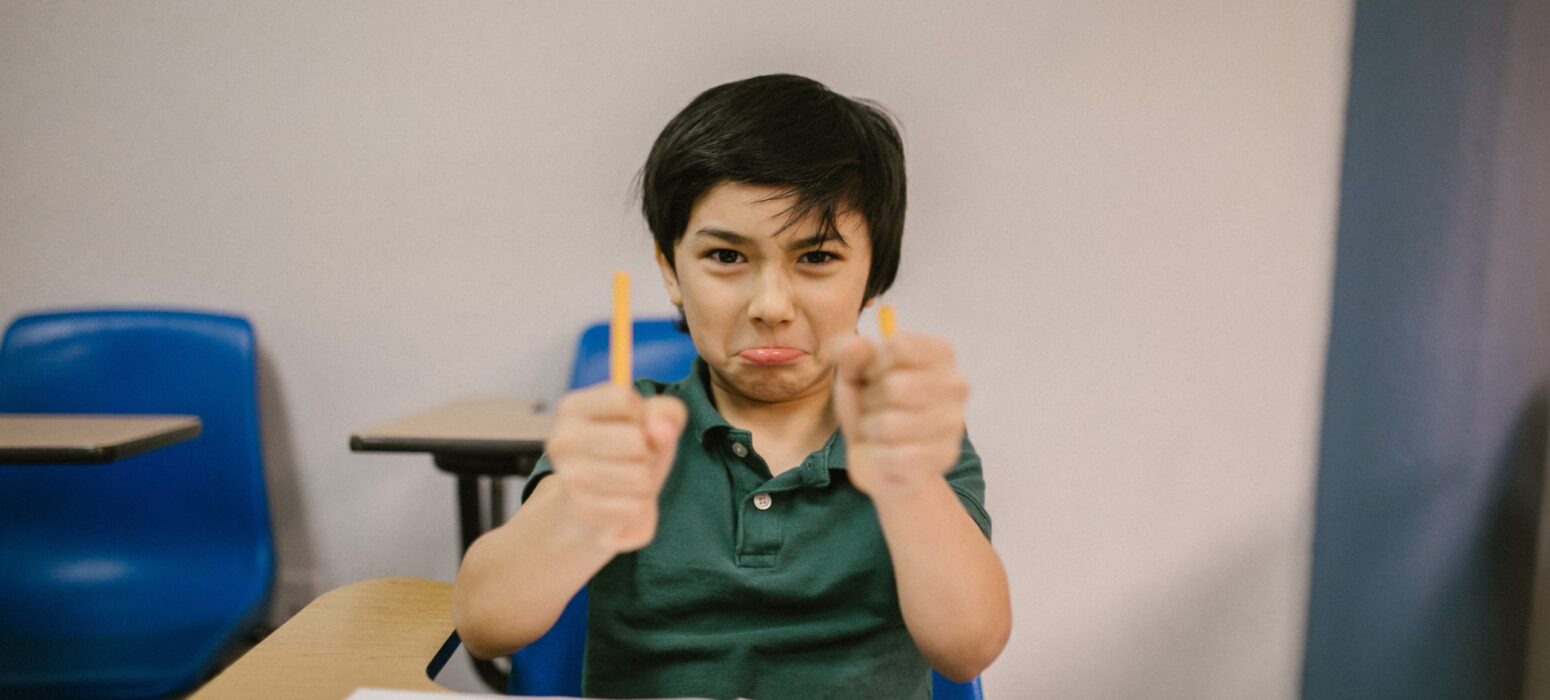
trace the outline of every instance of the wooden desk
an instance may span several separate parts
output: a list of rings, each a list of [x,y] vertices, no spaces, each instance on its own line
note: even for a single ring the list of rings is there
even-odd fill
[[[145,416],[66,414],[0,414],[0,464],[105,464],[193,438],[201,433],[201,422],[196,416]]]
[[[458,646],[451,619],[451,583],[409,578],[365,580],[325,593],[191,696],[191,700],[275,700],[340,700],[361,686],[415,690],[450,692],[431,680]]]

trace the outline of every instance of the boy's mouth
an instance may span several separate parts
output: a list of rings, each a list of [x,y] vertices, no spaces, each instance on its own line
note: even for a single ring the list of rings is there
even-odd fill
[[[751,363],[759,365],[779,365],[788,364],[798,359],[806,353],[799,349],[784,347],[763,347],[746,349],[738,353],[739,357]]]

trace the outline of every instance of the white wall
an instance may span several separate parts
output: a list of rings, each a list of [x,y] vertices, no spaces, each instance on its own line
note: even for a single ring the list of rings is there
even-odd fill
[[[1298,677],[1351,9],[1349,0],[1157,3],[1104,0],[986,4],[803,3],[0,3],[0,315],[74,304],[175,304],[233,310],[252,318],[262,342],[266,441],[287,606],[342,583],[386,575],[454,576],[456,543],[452,482],[421,456],[351,455],[349,432],[468,393],[556,397],[563,387],[575,331],[606,313],[608,273],[621,266],[636,272],[642,310],[667,312],[628,186],[660,127],[702,88],[767,71],[798,72],[887,105],[903,120],[913,190],[903,268],[893,293],[903,325],[952,338],[974,388],[969,425],[985,459],[998,545],[1013,581],[1015,635],[985,681],[995,697],[1293,697]]]

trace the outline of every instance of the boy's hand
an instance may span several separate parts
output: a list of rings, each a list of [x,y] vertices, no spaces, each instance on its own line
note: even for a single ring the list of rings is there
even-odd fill
[[[612,553],[638,550],[652,541],[658,517],[658,495],[673,463],[678,441],[686,423],[686,408],[680,400],[666,396],[642,397],[632,388],[603,384],[568,394],[557,408],[554,432],[546,447],[550,462],[572,521],[581,528],[583,535]]]
[[[969,385],[958,372],[951,348],[941,339],[900,331],[876,346],[862,336],[853,337],[843,345],[836,359],[835,408],[846,443],[848,476],[854,486],[874,499],[898,493],[907,493],[942,477],[959,459],[964,428],[964,411]]]

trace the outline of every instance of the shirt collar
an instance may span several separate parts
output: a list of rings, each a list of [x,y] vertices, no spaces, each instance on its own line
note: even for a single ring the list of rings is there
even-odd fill
[[[719,430],[724,432],[732,429],[731,425],[722,417],[711,401],[708,374],[708,366],[701,357],[695,356],[689,374],[678,384],[676,394],[685,403],[688,414],[688,429],[696,431],[696,435],[701,444],[705,444],[711,432]]]
[[[726,433],[734,429],[717,410],[711,401],[708,366],[701,357],[695,356],[689,374],[677,385],[675,393],[685,403],[688,414],[687,429],[693,430],[701,445],[708,445],[712,439],[723,439]],[[836,430],[817,453],[819,461],[825,469],[845,469],[845,441],[840,431]]]

